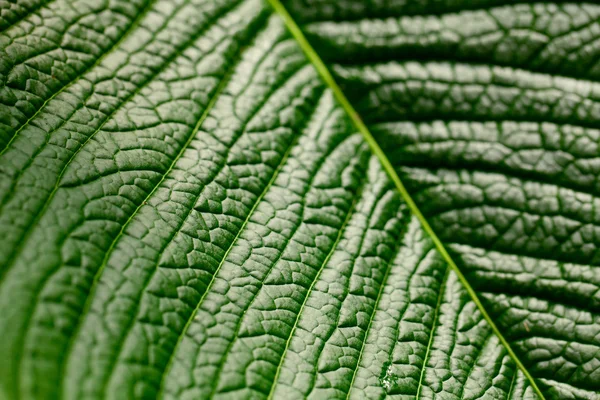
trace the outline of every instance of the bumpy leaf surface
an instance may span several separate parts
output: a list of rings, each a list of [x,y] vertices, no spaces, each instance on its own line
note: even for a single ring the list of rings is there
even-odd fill
[[[0,0],[0,398],[13,399],[335,399],[600,399],[600,84],[600,6],[594,4],[488,0],[134,0]]]

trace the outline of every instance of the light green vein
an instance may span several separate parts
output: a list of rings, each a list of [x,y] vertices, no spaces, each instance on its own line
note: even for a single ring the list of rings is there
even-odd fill
[[[365,331],[364,336],[359,354],[357,358],[356,366],[354,369],[346,397],[346,400],[350,399],[350,395],[352,391],[356,377],[358,373],[364,353],[366,345],[367,340],[376,314],[378,310],[379,304],[383,295],[389,276],[393,267],[395,255],[388,260],[385,273],[379,289],[373,309],[367,327]],[[396,251],[396,255],[402,246],[403,245],[399,245]]]
[[[164,398],[165,385],[167,377],[175,361],[175,355],[195,317],[207,296],[210,292],[219,272],[227,260],[230,253],[243,233],[258,207],[267,193],[273,185],[287,161],[297,141],[297,136],[290,144],[275,170],[269,181],[254,203],[248,214],[242,224],[236,235],[227,249],[215,271],[212,275],[211,279],[193,311],[190,315],[174,346],[162,375],[156,399]]]
[[[433,345],[433,341],[439,313],[443,299],[443,297],[449,274],[450,269],[447,268],[444,276],[441,282],[436,307],[433,316],[433,321],[429,336],[429,340],[427,346],[425,355],[422,366],[416,394],[415,399],[418,400],[420,397],[421,391],[423,386],[423,382],[431,350]]]
[[[82,311],[79,317],[79,321],[76,326],[76,329],[71,336],[71,340],[64,354],[69,354],[81,328],[81,322],[88,313],[91,307],[92,301],[101,276],[109,261],[111,255],[119,240],[124,234],[127,228],[141,208],[145,206],[173,170],[178,161],[185,153],[189,148],[196,135],[228,83],[234,67],[237,64],[233,64],[225,74],[219,83],[192,131],[188,138],[159,181],[145,198],[138,206],[123,225],[120,230],[111,243],[106,253],[100,266],[95,274],[89,295]],[[63,364],[63,371],[67,370],[68,361]],[[66,373],[63,372],[62,376],[66,378]]]
[[[42,104],[13,134],[2,150],[0,150],[0,156],[4,154],[9,148],[19,135],[21,131],[27,127],[43,110],[53,99],[73,86],[88,72],[100,65],[105,59],[123,44],[132,32],[136,31],[145,17],[149,12],[154,4],[158,0],[150,0],[152,1],[147,1],[129,26],[112,46],[107,50],[94,62],[89,66],[83,70],[70,82],[58,90],[42,103]],[[48,2],[46,1],[41,3],[40,8]],[[26,18],[38,10],[36,10],[22,19]]]
[[[291,343],[292,339],[300,321],[300,318],[316,283],[318,282],[322,272],[337,249],[337,247],[342,239],[346,228],[351,219],[354,214],[354,210],[357,202],[361,195],[361,191],[359,190],[355,197],[341,226],[336,239],[310,286],[308,290],[301,306],[296,316],[296,319],[287,340],[277,368],[267,400],[272,400],[274,395],[278,379],[281,372],[285,357]]]
[[[518,373],[518,371],[515,371],[512,378],[507,397],[507,400],[510,400],[512,395],[512,393],[514,386]]]
[[[462,272],[458,267],[410,195],[387,157],[371,133],[338,85],[327,67],[310,44],[299,27],[283,5],[279,0],[267,0],[283,20],[285,24],[319,74],[332,91],[335,97],[347,113],[374,153],[378,158],[412,212],[420,222],[423,228],[430,237],[438,251],[447,263],[454,271],[485,319],[518,367],[528,379],[532,387],[541,400],[546,399],[543,395],[532,376],[515,353],[490,316],[472,287]]]

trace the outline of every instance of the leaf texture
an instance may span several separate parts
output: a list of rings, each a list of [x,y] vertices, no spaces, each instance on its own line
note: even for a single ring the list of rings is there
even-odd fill
[[[194,399],[211,398],[294,399],[595,399],[600,389],[597,310],[598,266],[597,169],[600,109],[598,37],[600,7],[590,4],[477,1],[362,1],[166,0],[160,1],[0,0],[0,358],[0,397],[8,399]],[[328,81],[328,67],[339,85]]]
[[[353,1],[335,3],[316,1],[309,4],[298,2],[289,6],[302,17],[304,31],[333,71],[334,76],[392,163],[423,214],[475,291],[497,326],[541,388],[546,398],[567,399],[598,398],[598,323],[596,306],[598,251],[596,219],[599,103],[597,85],[600,48],[597,44],[600,8],[596,4],[578,3],[551,4],[547,3],[505,4],[490,1],[465,4],[466,10],[457,10],[458,4],[440,2],[432,9],[427,2],[395,7],[392,1],[370,8]]]

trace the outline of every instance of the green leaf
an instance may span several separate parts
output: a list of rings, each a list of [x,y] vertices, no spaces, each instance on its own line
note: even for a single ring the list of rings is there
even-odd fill
[[[0,361],[0,398],[13,399],[391,398],[408,399],[600,399],[600,321],[597,313],[600,257],[599,204],[600,77],[600,6],[586,3],[540,3],[493,0],[420,1],[372,0],[110,0],[0,0]]]

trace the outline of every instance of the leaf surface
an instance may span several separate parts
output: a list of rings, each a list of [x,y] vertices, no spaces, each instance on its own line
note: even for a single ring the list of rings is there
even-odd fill
[[[598,37],[600,7],[590,4],[477,1],[340,1],[188,0],[146,1],[0,0],[0,267],[0,395],[8,399],[201,398],[595,399],[600,390],[597,305],[598,269],[597,167],[600,109]]]

